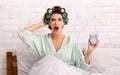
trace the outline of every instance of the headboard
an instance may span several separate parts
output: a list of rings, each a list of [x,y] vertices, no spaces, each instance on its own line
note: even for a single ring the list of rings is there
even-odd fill
[[[6,55],[7,63],[6,67],[7,65],[7,75],[18,75],[17,64],[17,60],[16,56],[11,53],[13,52],[8,52],[6,53],[7,57]]]

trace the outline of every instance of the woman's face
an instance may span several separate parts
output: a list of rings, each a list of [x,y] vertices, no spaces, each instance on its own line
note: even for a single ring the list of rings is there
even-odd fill
[[[50,19],[49,24],[52,30],[52,33],[59,34],[61,32],[64,25],[63,19],[61,15],[62,14],[55,13],[53,14],[52,14]]]

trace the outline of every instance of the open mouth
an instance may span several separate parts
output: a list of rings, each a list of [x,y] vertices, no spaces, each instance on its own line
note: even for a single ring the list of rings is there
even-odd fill
[[[54,30],[58,30],[60,28],[58,27],[54,27]]]

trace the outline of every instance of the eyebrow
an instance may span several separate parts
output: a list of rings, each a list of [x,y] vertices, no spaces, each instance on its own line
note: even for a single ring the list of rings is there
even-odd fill
[[[51,18],[51,20],[54,20],[55,18]],[[58,19],[63,19],[61,18],[56,18]]]

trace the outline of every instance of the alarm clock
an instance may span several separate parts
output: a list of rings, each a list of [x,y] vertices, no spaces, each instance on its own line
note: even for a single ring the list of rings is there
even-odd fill
[[[92,33],[89,35],[90,39],[90,43],[93,45],[97,44],[99,42],[98,38],[98,34],[96,33]]]

